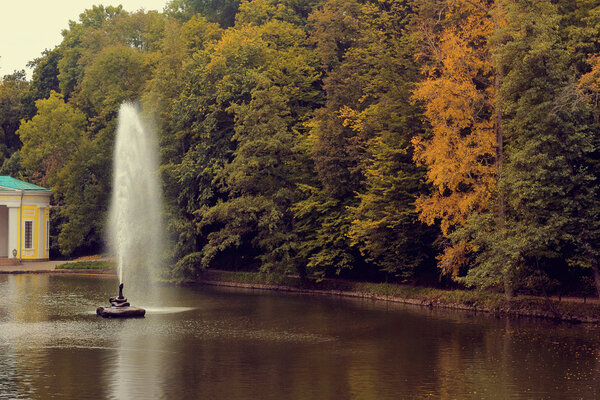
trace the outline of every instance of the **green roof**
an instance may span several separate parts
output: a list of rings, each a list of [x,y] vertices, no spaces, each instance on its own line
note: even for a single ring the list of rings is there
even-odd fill
[[[30,183],[22,181],[18,179],[8,176],[0,176],[0,187],[11,188],[9,189],[27,190],[46,191],[50,191],[49,189]]]

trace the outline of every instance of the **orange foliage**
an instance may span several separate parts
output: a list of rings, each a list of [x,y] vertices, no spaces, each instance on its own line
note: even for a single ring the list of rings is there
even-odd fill
[[[600,108],[600,55],[597,54],[590,57],[588,61],[591,66],[591,71],[586,74],[582,75],[579,82],[579,89],[583,92],[585,97],[597,107],[595,108]]]
[[[438,267],[446,274],[452,275],[454,277],[458,276],[460,268],[469,264],[469,255],[473,250],[473,245],[465,241],[461,241],[451,246],[445,248],[443,253],[436,258],[439,260]]]
[[[464,224],[469,214],[487,208],[496,185],[497,173],[495,162],[496,130],[494,114],[495,95],[493,66],[487,41],[494,29],[494,21],[486,10],[489,2],[479,0],[469,1],[446,0],[444,17],[437,29],[422,33],[432,58],[431,62],[423,71],[426,77],[414,92],[414,98],[424,104],[426,117],[431,125],[432,133],[430,137],[414,137],[413,142],[415,150],[414,157],[416,162],[427,167],[427,178],[435,188],[434,194],[417,199],[417,208],[421,220],[430,225],[439,219],[443,234],[447,235],[453,226]]]
[[[591,71],[586,74],[582,75],[580,79],[580,86],[582,89],[589,90],[593,92],[600,92],[600,55],[594,55],[590,57],[589,62],[591,66]]]

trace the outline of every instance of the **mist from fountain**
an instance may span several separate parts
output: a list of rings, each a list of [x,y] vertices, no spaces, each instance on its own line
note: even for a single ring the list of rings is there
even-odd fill
[[[163,227],[161,215],[162,203],[158,165],[158,147],[155,133],[150,124],[145,122],[138,107],[130,103],[123,103],[119,110],[117,132],[115,142],[113,164],[113,188],[110,212],[110,241],[113,252],[116,256],[119,280],[124,286],[128,296],[137,303],[141,301],[156,303],[153,293],[152,281],[156,279],[163,250]]]

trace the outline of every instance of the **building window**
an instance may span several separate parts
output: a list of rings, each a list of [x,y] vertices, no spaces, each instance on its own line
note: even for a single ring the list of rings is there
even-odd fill
[[[28,220],[24,222],[24,249],[29,250],[33,249],[33,221],[29,220]]]
[[[49,229],[50,231],[49,221],[47,221],[46,224],[46,249],[49,249]]]

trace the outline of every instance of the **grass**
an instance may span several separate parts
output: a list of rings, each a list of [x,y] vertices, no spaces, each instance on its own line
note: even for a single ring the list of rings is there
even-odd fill
[[[212,279],[222,281],[240,283],[267,284],[296,286],[301,284],[300,280],[297,278],[281,275],[271,275],[262,273],[252,272],[226,271],[214,271],[208,270],[203,272],[202,278],[208,280]]]
[[[109,261],[78,261],[74,262],[66,263],[57,265],[55,269],[72,269],[83,270],[88,269],[93,270],[112,269],[116,269],[115,262]]]

